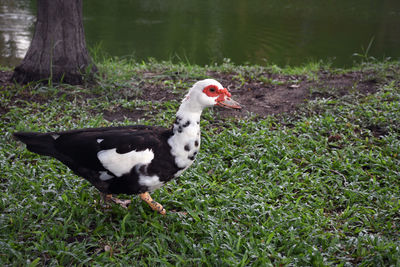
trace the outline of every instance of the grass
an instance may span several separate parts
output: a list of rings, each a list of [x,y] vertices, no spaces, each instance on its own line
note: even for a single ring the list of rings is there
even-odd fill
[[[138,122],[168,126],[173,122],[178,101],[168,101],[155,104],[141,100],[129,100],[136,94],[141,94],[140,87],[143,82],[161,83],[167,90],[180,92],[189,86],[187,79],[199,79],[207,76],[207,70],[219,72],[234,72],[240,79],[265,70],[276,73],[303,75],[313,78],[320,68],[333,72],[349,72],[315,64],[298,68],[288,68],[249,66],[235,66],[228,61],[219,66],[202,67],[153,61],[139,63],[112,59],[108,59],[99,65],[102,77],[95,87],[81,87],[32,85],[28,87],[14,86],[1,91],[1,128],[3,136],[0,142],[0,211],[0,265],[38,265],[179,266],[276,266],[283,265],[400,266],[400,66],[398,62],[377,62],[360,65],[357,70],[376,70],[380,83],[378,92],[365,96],[354,92],[340,98],[318,99],[307,103],[297,113],[242,119],[219,119],[217,111],[210,109],[204,113],[202,123],[202,147],[195,164],[177,180],[171,182],[153,194],[153,198],[164,205],[168,211],[174,210],[188,213],[170,212],[165,217],[155,213],[135,196],[128,211],[116,206],[105,209],[96,204],[100,200],[96,190],[55,160],[29,153],[24,146],[11,139],[12,132],[20,130],[50,131],[111,125],[99,111],[123,106],[129,108],[148,107],[149,119]],[[23,96],[29,93],[36,97],[37,101],[26,100]],[[135,123],[125,120],[112,125]]]

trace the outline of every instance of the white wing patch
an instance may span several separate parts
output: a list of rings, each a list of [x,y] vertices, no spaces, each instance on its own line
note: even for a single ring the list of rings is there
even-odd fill
[[[154,159],[154,154],[151,149],[147,149],[142,151],[138,151],[134,150],[127,153],[119,154],[121,153],[116,152],[116,148],[104,150],[98,152],[97,156],[99,160],[105,168],[114,174],[118,177],[122,176],[122,175],[130,172],[132,168],[138,164],[143,164],[145,165],[150,163]]]
[[[160,181],[158,176],[155,175],[151,176],[140,175],[139,178],[138,182],[139,184],[147,187],[149,192],[151,192],[163,186],[164,184],[165,183]]]

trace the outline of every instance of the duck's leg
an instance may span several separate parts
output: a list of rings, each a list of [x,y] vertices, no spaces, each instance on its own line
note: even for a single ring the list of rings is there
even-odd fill
[[[164,209],[162,205],[153,200],[149,193],[147,192],[139,194],[140,198],[148,204],[153,210],[157,211],[161,214],[164,215],[166,214],[166,210]]]
[[[115,203],[120,205],[122,207],[126,209],[131,202],[131,200],[121,200],[117,198],[112,197],[112,194],[110,194],[100,193],[102,198],[106,203],[111,201]]]

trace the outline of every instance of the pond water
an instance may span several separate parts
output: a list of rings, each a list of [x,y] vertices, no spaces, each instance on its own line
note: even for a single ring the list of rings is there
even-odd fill
[[[131,57],[141,60],[151,57],[160,60],[181,60],[200,65],[222,62],[225,57],[238,64],[246,63],[263,65],[268,62],[280,65],[298,65],[313,60],[331,61],[334,66],[350,66],[357,58],[352,54],[366,52],[369,45],[368,55],[381,59],[388,57],[400,58],[400,0],[203,0],[120,0],[116,1],[84,0],[83,6],[86,40],[89,47],[98,46],[110,56]],[[36,12],[36,0],[0,0],[0,65],[13,66],[18,63],[27,51],[32,35]]]

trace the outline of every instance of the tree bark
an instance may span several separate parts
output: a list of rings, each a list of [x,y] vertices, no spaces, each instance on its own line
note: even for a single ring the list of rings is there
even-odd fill
[[[82,0],[37,0],[37,20],[35,26],[35,31],[28,51],[20,65],[15,68],[12,79],[20,83],[27,83],[33,81],[46,81],[61,82],[71,84],[81,84],[87,80],[92,80],[97,68],[92,62],[86,48],[82,17]]]

